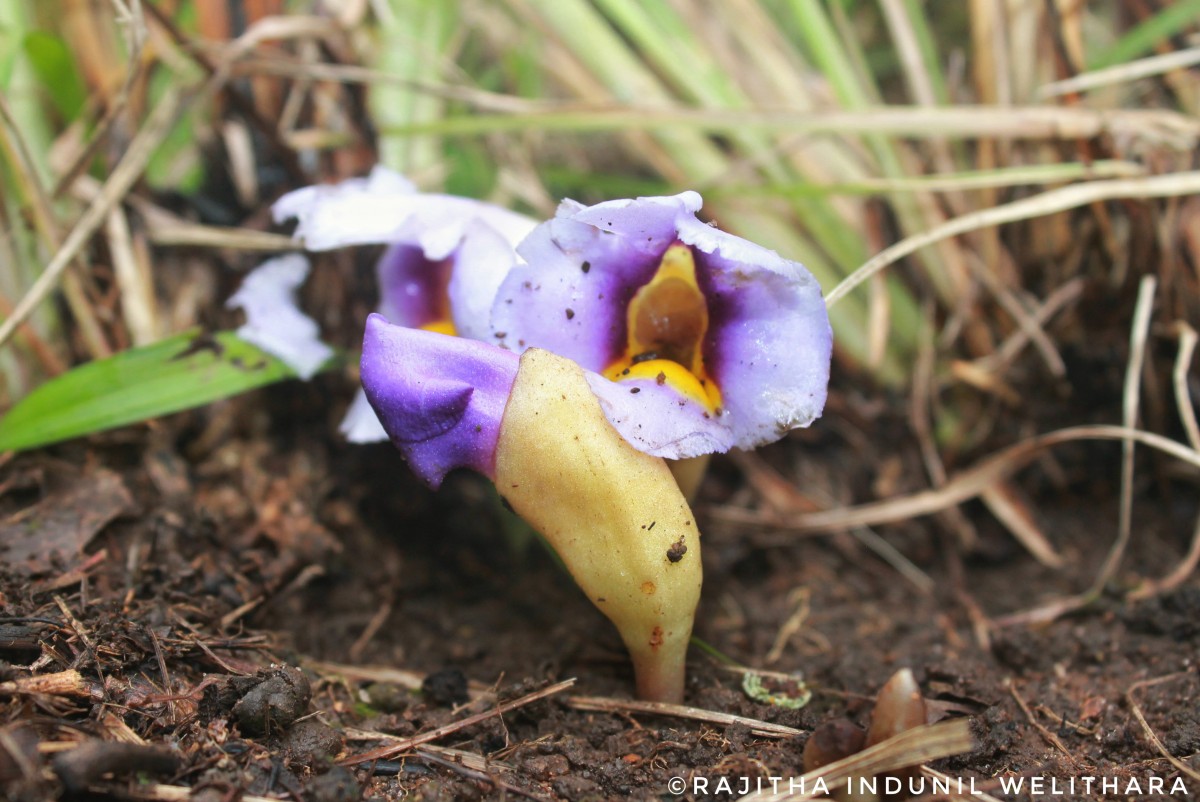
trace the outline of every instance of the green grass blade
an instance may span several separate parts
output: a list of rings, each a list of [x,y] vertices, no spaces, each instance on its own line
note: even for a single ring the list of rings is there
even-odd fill
[[[1161,11],[1145,20],[1131,29],[1109,47],[1094,56],[1088,65],[1088,70],[1096,70],[1117,65],[1149,54],[1157,44],[1181,32],[1200,18],[1200,0],[1179,0],[1165,6]]]
[[[41,86],[51,100],[63,120],[74,121],[80,113],[87,98],[87,90],[77,70],[73,54],[61,38],[42,31],[32,31],[26,35],[23,43],[25,54],[41,82]]]
[[[295,376],[294,372],[281,361],[227,331],[211,335],[195,330],[146,346],[128,350],[107,358],[85,363],[41,385],[0,418],[0,451],[27,449],[125,425],[202,405]]]

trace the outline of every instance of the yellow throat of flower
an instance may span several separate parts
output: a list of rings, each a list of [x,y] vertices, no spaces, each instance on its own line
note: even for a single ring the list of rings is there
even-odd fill
[[[631,379],[654,379],[660,384],[667,384],[682,395],[702,404],[710,413],[721,408],[721,393],[705,370],[702,347],[709,325],[708,304],[697,283],[695,260],[691,248],[681,243],[675,243],[667,249],[654,276],[638,290],[627,307],[627,324],[628,338],[625,354],[604,371],[605,377],[615,381]]]
[[[451,319],[447,318],[433,321],[418,327],[422,330],[453,336],[457,336],[457,331],[455,325]]]

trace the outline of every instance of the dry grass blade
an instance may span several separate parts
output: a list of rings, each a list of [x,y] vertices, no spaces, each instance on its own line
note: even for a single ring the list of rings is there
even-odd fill
[[[574,709],[590,711],[617,713],[635,713],[667,716],[723,725],[737,723],[746,726],[753,734],[764,737],[784,738],[804,734],[802,730],[745,717],[682,705],[645,701],[622,700],[587,696],[572,696],[565,699],[565,704]]]
[[[160,784],[139,785],[136,798],[153,802],[186,802],[194,798],[196,789],[191,787]],[[240,794],[237,798],[243,802],[279,802],[278,797],[269,797],[251,794]]]
[[[262,74],[313,80],[392,85],[408,88],[416,92],[448,100],[460,101],[480,111],[527,113],[554,107],[551,102],[486,91],[479,88],[414,80],[392,74],[355,65],[318,63],[295,63],[278,59],[244,58],[231,69],[234,77]]]
[[[349,680],[396,685],[411,690],[420,690],[427,675],[422,673],[388,666],[350,665],[319,661],[304,661],[305,667],[323,676],[331,676]],[[476,681],[469,681],[468,686],[468,693],[471,699],[494,699],[495,693]]]
[[[1038,97],[1045,99],[1158,75],[1174,70],[1187,68],[1200,63],[1200,48],[1192,48],[1154,56],[1104,69],[1073,76],[1069,78],[1044,85],[1038,91]]]
[[[303,250],[303,244],[289,236],[250,229],[212,226],[182,222],[163,222],[148,223],[147,234],[150,243],[161,246],[215,248],[248,251],[274,252]]]
[[[50,200],[43,186],[34,155],[23,135],[20,124],[15,118],[4,95],[0,95],[0,150],[9,152],[15,179],[22,187],[30,208],[33,224],[48,252],[53,252],[61,248],[61,237]],[[91,355],[96,358],[112,355],[112,351],[84,289],[79,276],[71,272],[64,272],[64,297],[77,322],[81,334]]]
[[[1200,773],[1170,753],[1151,728],[1135,698],[1135,693],[1141,689],[1165,683],[1189,675],[1189,671],[1175,674],[1136,683],[1129,688],[1125,695],[1127,702],[1142,728],[1147,738],[1157,751],[1177,769],[1191,778],[1195,781],[1200,782]]]
[[[823,792],[823,788],[833,789],[852,777],[871,777],[887,772],[970,751],[973,745],[968,719],[955,719],[911,729],[847,758],[825,765],[796,779],[795,783],[802,791],[758,792],[742,797],[738,802],[799,802],[816,798]]]
[[[1053,315],[1081,296],[1085,283],[1082,277],[1076,277],[1056,288],[1037,309],[1032,318],[1039,328],[1045,325]],[[1024,329],[1018,328],[992,353],[974,361],[978,367],[989,372],[998,371],[1015,359],[1030,340],[1029,333]]]
[[[1180,346],[1173,372],[1173,387],[1179,414],[1189,442],[1195,449],[1200,450],[1200,431],[1188,387],[1188,372],[1198,339],[1196,331],[1185,322],[1180,321],[1176,324],[1179,334]],[[1130,600],[1139,600],[1168,591],[1182,584],[1192,573],[1200,562],[1200,521],[1198,519],[1188,551],[1181,563],[1166,576],[1156,581],[1147,581],[1128,595]]]
[[[1075,140],[1106,136],[1139,138],[1182,152],[1194,146],[1200,135],[1200,122],[1177,112],[1162,110],[1093,109],[1037,106],[1015,107],[977,106],[942,107],[878,106],[849,111],[810,111],[804,113],[755,109],[724,110],[696,109],[670,105],[622,106],[587,104],[562,104],[550,110],[510,116],[506,114],[461,116],[430,123],[398,127],[394,133],[411,135],[433,133],[460,135],[509,130],[635,130],[687,128],[695,131],[716,132],[755,130],[784,131],[793,135],[882,135],[923,139],[946,138],[1001,140]]]
[[[129,223],[123,210],[115,205],[108,214],[106,229],[115,277],[121,292],[121,308],[135,346],[146,345],[159,338],[157,304],[155,299],[153,280],[147,265],[138,257]]]
[[[166,92],[143,126],[131,142],[128,149],[105,183],[95,203],[89,206],[76,224],[67,235],[59,249],[30,289],[0,326],[0,347],[6,342],[18,325],[22,323],[51,291],[64,271],[107,217],[111,208],[127,194],[146,167],[153,153],[169,132],[180,111],[190,99],[190,94],[183,92]]]
[[[1175,197],[1200,193],[1200,172],[1194,171],[1155,176],[1142,179],[1126,179],[1099,181],[1060,188],[1014,202],[961,216],[921,234],[909,237],[885,249],[857,269],[827,295],[827,305],[833,307],[842,298],[877,272],[924,247],[968,232],[1012,222],[1044,216],[1103,201],[1118,199]]]
[[[771,524],[791,531],[812,533],[834,531],[848,527],[878,525],[931,514],[975,497],[997,481],[1006,478],[1029,464],[1043,451],[1065,443],[1083,440],[1132,440],[1171,455],[1193,466],[1200,467],[1200,450],[1193,449],[1154,433],[1112,425],[1087,425],[1067,428],[1033,437],[1002,450],[952,478],[942,487],[897,498],[842,509],[800,514],[785,522],[776,521]],[[719,508],[713,510],[713,514],[724,517],[724,513]],[[744,519],[735,513],[730,518]]]
[[[1141,279],[1130,335],[1130,356],[1125,376],[1123,398],[1123,423],[1126,428],[1135,428],[1138,419],[1141,375],[1145,359],[1146,344],[1157,281],[1153,275],[1147,275]],[[1119,504],[1118,536],[1091,588],[1092,593],[1099,594],[1116,572],[1131,537],[1132,523],[1134,442],[1126,440],[1122,445],[1121,489]]]
[[[1028,551],[1042,564],[1052,568],[1061,568],[1064,563],[1063,559],[1034,521],[1027,508],[1015,494],[1015,489],[1006,482],[999,481],[981,493],[981,499],[987,506],[989,510]]]
[[[572,678],[551,685],[516,699],[499,704],[495,707],[467,717],[463,719],[367,752],[349,756],[339,761],[340,765],[354,765],[377,760],[386,760],[413,749],[417,746],[436,740],[495,716],[499,716],[567,689],[574,685],[576,679]]]
[[[1184,321],[1178,321],[1176,325],[1180,342],[1180,348],[1173,371],[1173,388],[1182,424],[1187,434],[1188,441],[1194,449],[1200,450],[1200,430],[1188,388],[1188,375],[1190,366],[1198,340],[1197,332]]]

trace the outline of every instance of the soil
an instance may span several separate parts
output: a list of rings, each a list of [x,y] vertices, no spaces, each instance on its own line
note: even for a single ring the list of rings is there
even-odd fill
[[[1181,764],[1200,771],[1197,646],[1200,641],[1200,581],[1137,602],[1127,600],[1138,580],[1168,574],[1186,550],[1197,512],[1194,478],[1139,452],[1134,537],[1117,579],[1094,604],[1046,624],[999,626],[998,617],[1085,590],[1100,570],[1118,522],[1119,445],[1066,446],[1014,479],[1042,531],[1065,558],[1061,569],[1042,567],[978,503],[965,504],[961,520],[934,515],[877,530],[918,572],[902,574],[852,533],[804,537],[777,526],[741,523],[730,511],[765,508],[741,458],[717,458],[696,503],[704,539],[705,584],[686,694],[688,706],[784,725],[800,732],[784,738],[754,735],[747,723],[712,724],[685,717],[581,709],[577,696],[630,699],[633,679],[616,633],[477,476],[456,475],[436,494],[419,485],[390,446],[346,446],[333,432],[351,388],[348,378],[327,377],[275,387],[173,418],[11,458],[0,468],[0,540],[7,552],[0,587],[0,795],[12,800],[76,799],[232,799],[254,795],[320,801],[368,799],[735,799],[748,779],[801,775],[803,746],[815,727],[838,717],[866,725],[875,693],[898,668],[912,668],[934,719],[969,717],[976,747],[932,766],[998,799],[1047,799],[1052,777],[1061,780],[1056,799],[1192,798],[1200,787],[1159,752],[1136,715]],[[902,407],[867,403],[870,392],[838,385],[825,420],[759,453],[757,460],[813,499],[863,500],[921,489],[924,475]],[[803,677],[815,695],[801,710],[752,700],[742,689],[742,678],[710,653],[756,669]],[[372,761],[363,756],[476,714],[478,722]],[[1044,791],[1011,793],[999,779],[1043,777]],[[673,777],[708,779],[707,791],[677,793]],[[523,696],[570,677],[574,685],[522,704]],[[970,548],[957,537],[965,521],[978,538]],[[1119,781],[1118,791],[1102,794],[1099,777]],[[1097,777],[1089,792],[1065,781]],[[1176,793],[1150,794],[1155,777]]]

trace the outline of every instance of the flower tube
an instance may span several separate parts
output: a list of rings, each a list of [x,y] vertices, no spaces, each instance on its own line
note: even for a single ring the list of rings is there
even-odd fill
[[[521,356],[486,343],[388,324],[381,315],[372,315],[367,322],[362,359],[362,379],[366,395],[388,433],[419,477],[436,489],[449,470],[465,466],[488,476],[511,507],[546,538],[590,600],[615,624],[633,660],[638,693],[641,698],[674,702],[682,700],[685,658],[701,584],[699,537],[692,513],[664,461],[633,448],[607,421],[594,387],[619,404],[628,389],[588,374],[571,361],[546,351],[531,348]]]
[[[564,200],[555,218],[537,227],[517,249],[525,263],[513,267],[502,282],[492,308],[492,337],[500,345],[518,352],[530,347],[549,348],[594,373],[588,379],[594,390],[606,378],[624,387],[630,396],[615,404],[597,390],[610,423],[637,448],[655,456],[678,459],[767,444],[817,418],[824,406],[832,346],[830,325],[819,285],[803,266],[697,219],[702,198],[693,191],[678,195],[606,202],[590,207]]]

